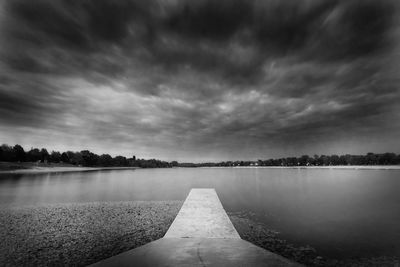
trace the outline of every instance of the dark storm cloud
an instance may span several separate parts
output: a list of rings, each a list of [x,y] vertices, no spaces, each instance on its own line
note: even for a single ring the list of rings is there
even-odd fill
[[[0,120],[2,125],[16,129],[41,127],[55,133],[69,134],[82,143],[89,143],[88,136],[93,138],[92,146],[97,148],[121,141],[121,149],[129,143],[149,153],[184,146],[190,153],[213,146],[223,151],[231,151],[233,146],[239,150],[248,146],[250,152],[261,144],[281,145],[293,142],[303,143],[313,138],[319,142],[330,132],[331,136],[364,134],[388,125],[395,119],[399,98],[397,73],[399,41],[398,4],[391,0],[374,1],[370,0],[285,0],[197,0],[142,0],[78,0],[8,0],[0,4],[0,71]],[[244,144],[236,144],[245,139]]]
[[[45,127],[52,125],[59,120],[59,115],[63,113],[67,105],[63,100],[64,92],[59,90],[55,84],[51,84],[43,78],[39,78],[30,74],[6,75],[2,74],[0,80],[0,121],[1,125]]]
[[[38,34],[42,34],[49,37],[54,42],[70,48],[78,48],[83,50],[96,48],[98,41],[111,42],[117,43],[123,39],[128,35],[128,26],[133,20],[146,15],[147,9],[137,1],[106,1],[102,0],[96,1],[55,1],[41,0],[33,2],[18,0],[16,1],[9,1],[6,10],[22,24],[29,25],[30,30],[34,30]],[[38,40],[39,44],[49,45],[48,40]],[[21,38],[28,36],[24,34]],[[36,40],[32,40],[34,44]]]
[[[169,67],[187,65],[205,71],[220,71],[229,78],[242,75],[251,81],[261,69],[265,60],[279,56],[305,56],[312,60],[339,60],[363,56],[378,51],[385,45],[387,32],[392,25],[394,9],[391,1],[372,1],[368,0],[336,1],[331,0],[319,1],[276,1],[212,0],[190,1],[111,1],[107,0],[93,1],[54,1],[42,0],[33,2],[21,0],[7,2],[5,9],[10,19],[4,24],[6,33],[14,40],[10,42],[7,59],[13,67],[22,70],[41,71],[44,67],[40,59],[21,52],[28,48],[28,53],[34,53],[43,49],[65,49],[74,55],[85,56],[95,53],[114,53],[109,49],[119,48],[125,55]],[[88,66],[66,62],[83,69]],[[48,61],[55,61],[60,57],[56,54]]]

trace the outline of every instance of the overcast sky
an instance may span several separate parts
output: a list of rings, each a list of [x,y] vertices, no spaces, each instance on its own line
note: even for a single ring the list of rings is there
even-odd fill
[[[32,146],[64,151],[88,149],[96,153],[196,162],[236,159],[263,159],[273,157],[337,153],[400,152],[400,45],[399,8],[396,0],[258,0],[48,0],[6,0],[0,2],[0,142],[12,145],[18,143],[28,149]]]

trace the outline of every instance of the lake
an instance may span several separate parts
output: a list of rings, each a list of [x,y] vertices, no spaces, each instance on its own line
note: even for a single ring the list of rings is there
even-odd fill
[[[109,170],[105,171],[38,174],[0,174],[0,204],[5,205],[31,205],[48,203],[106,201],[151,200],[184,200],[191,188],[215,188],[224,207],[227,211],[248,213],[264,223],[270,228],[279,231],[281,237],[296,245],[309,245],[317,249],[318,253],[323,256],[342,259],[356,257],[393,256],[400,257],[400,170],[313,169],[264,168],[175,168],[166,169]]]

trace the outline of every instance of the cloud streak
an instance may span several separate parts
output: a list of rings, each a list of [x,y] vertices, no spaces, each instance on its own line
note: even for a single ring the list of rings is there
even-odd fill
[[[135,153],[139,156],[186,160],[250,159],[306,153],[359,153],[400,149],[395,135],[400,133],[399,115],[399,37],[398,4],[392,0],[376,1],[365,0],[283,1],[206,0],[194,1],[175,0],[161,1],[120,0],[49,1],[8,0],[1,3],[0,86],[0,136],[3,142],[71,149],[89,148],[96,152]]]

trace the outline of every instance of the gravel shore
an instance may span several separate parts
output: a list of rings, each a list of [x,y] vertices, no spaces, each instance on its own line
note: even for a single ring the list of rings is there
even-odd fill
[[[37,206],[13,207],[0,207],[0,266],[84,266],[134,248],[160,238],[165,234],[178,212],[183,202],[179,201],[149,201],[143,202],[135,201],[133,202],[102,202],[67,204],[53,204]]]
[[[0,266],[84,266],[126,251],[163,237],[180,209],[183,201],[132,201],[130,202],[97,202],[85,203],[49,204],[37,206],[12,207],[0,206]],[[318,255],[316,250],[308,246],[301,247],[292,245],[279,237],[279,233],[268,228],[245,212],[237,213],[228,212],[229,217],[242,238],[261,247],[308,266],[399,266],[397,258],[391,257],[345,260],[326,259]]]

